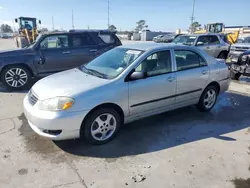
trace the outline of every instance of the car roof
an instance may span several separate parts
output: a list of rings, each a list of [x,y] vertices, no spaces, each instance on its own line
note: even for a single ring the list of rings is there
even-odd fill
[[[214,33],[205,33],[201,34],[191,34],[179,35],[182,36],[193,36],[198,37],[196,36],[201,36],[214,35],[219,36],[222,34]]]
[[[165,48],[163,49],[169,48],[169,49],[181,47],[184,48],[193,48],[190,46],[182,45],[171,43],[165,44],[167,43],[153,43],[149,42],[151,43],[144,42],[146,43],[137,42],[139,43],[127,44],[117,47],[119,48],[123,48],[134,49],[146,51],[152,50],[156,50],[158,49]]]
[[[115,33],[108,30],[103,30],[99,29],[101,30],[96,29],[90,30],[88,29],[84,30],[86,29],[81,30],[73,29],[75,30],[64,31],[60,31],[52,32],[44,33],[41,35],[56,35],[61,34],[59,35],[66,34],[72,34],[77,33],[75,34],[84,33]]]

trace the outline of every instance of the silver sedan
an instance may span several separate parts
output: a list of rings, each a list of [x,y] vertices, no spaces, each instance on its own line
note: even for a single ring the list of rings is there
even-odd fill
[[[55,140],[71,139],[80,137],[94,144],[102,144],[107,142],[113,138],[117,133],[122,124],[134,121],[138,119],[172,110],[178,108],[195,104],[200,111],[208,111],[212,109],[216,102],[217,96],[228,89],[229,83],[229,72],[227,66],[223,63],[213,58],[206,53],[194,47],[169,44],[135,44],[115,48],[103,54],[87,64],[74,69],[52,75],[41,80],[36,83],[29,92],[23,101],[25,114],[32,129],[40,135]]]

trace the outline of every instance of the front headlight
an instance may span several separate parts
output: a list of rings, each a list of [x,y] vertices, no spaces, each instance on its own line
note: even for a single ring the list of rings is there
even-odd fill
[[[47,99],[39,101],[36,103],[36,107],[40,110],[51,111],[60,111],[69,109],[74,103],[74,99],[66,97],[54,97],[56,98]]]
[[[246,60],[247,62],[248,55],[243,55],[241,59],[241,60],[245,62]]]

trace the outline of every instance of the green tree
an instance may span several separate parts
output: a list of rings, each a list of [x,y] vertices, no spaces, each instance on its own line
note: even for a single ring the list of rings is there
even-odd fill
[[[2,24],[0,27],[1,32],[6,33],[12,33],[13,31],[11,27],[12,26],[10,26],[7,24]]]
[[[191,24],[189,29],[191,33],[195,33],[194,32],[201,29],[201,24],[198,24],[200,23],[196,21]]]
[[[108,31],[109,30],[113,32],[114,32],[118,29],[113,25],[111,25],[108,27]]]
[[[136,22],[136,26],[135,31],[138,32],[143,30],[144,28],[148,28],[148,25],[146,25],[146,21],[144,20],[138,20],[140,21]]]

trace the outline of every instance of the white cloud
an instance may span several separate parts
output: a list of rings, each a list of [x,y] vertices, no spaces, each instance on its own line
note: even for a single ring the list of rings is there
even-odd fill
[[[0,10],[5,9],[3,6],[0,6]]]

